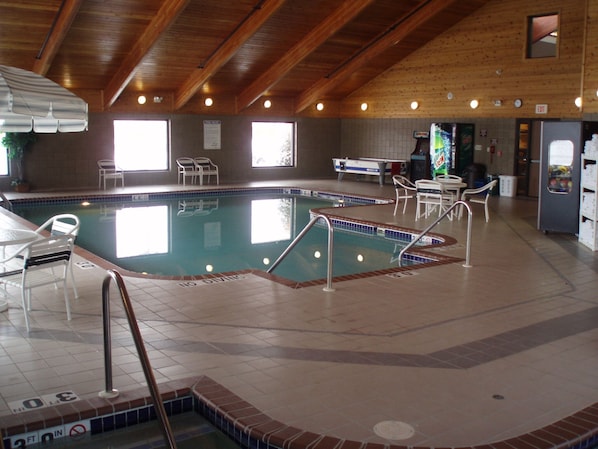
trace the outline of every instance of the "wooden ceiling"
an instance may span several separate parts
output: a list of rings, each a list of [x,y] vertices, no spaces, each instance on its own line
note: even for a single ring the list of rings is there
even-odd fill
[[[125,93],[158,92],[172,94],[174,111],[179,110],[196,96],[226,96],[234,98],[236,112],[243,111],[263,96],[292,98],[296,114],[320,100],[341,100],[485,4],[490,0],[14,0],[0,2],[0,64],[22,68],[42,74],[72,91],[89,90],[101,92],[102,110],[108,110]]]

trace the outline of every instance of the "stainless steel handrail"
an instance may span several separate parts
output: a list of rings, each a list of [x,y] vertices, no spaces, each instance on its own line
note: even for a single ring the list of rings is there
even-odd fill
[[[333,226],[331,220],[326,216],[321,214],[313,217],[310,221],[289,245],[271,266],[267,271],[267,273],[271,273],[311,228],[321,218],[326,222],[328,229],[328,240],[327,255],[328,259],[327,264],[327,284],[323,291],[335,291],[332,287],[333,259]]]
[[[405,252],[410,249],[435,226],[458,206],[464,206],[468,212],[467,234],[466,243],[466,259],[463,266],[467,268],[471,267],[470,260],[471,247],[472,213],[470,205],[461,200],[454,203],[439,217],[408,244],[401,251],[398,258],[399,266],[402,266],[402,258]]]
[[[176,442],[159,392],[143,342],[142,338],[128,293],[121,275],[116,271],[108,270],[102,285],[102,295],[104,342],[105,382],[105,390],[98,395],[104,398],[113,398],[118,396],[118,390],[113,388],[112,379],[111,331],[110,328],[110,297],[109,293],[110,281],[114,280],[119,290],[135,344],[150,392],[152,397],[153,403],[163,434],[166,445],[172,449],[176,449]]]

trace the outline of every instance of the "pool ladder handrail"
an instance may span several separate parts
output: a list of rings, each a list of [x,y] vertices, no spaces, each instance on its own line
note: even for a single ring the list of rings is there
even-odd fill
[[[102,300],[104,340],[105,384],[105,390],[99,393],[99,396],[105,398],[113,398],[118,396],[119,392],[113,388],[111,344],[110,315],[110,296],[109,292],[111,280],[114,280],[119,290],[128,321],[138,354],[152,398],[154,407],[163,433],[165,444],[172,449],[177,449],[175,438],[169,422],[166,413],[149,360],[126,287],[124,281],[119,273],[114,270],[108,270],[102,285]]]
[[[322,214],[320,214],[313,217],[310,221],[288,246],[272,265],[268,268],[267,273],[271,273],[305,235],[316,223],[321,217],[326,223],[328,228],[327,263],[327,283],[323,290],[329,292],[336,291],[332,287],[333,259],[333,226],[330,218]]]
[[[458,206],[465,207],[468,212],[467,234],[466,243],[466,259],[463,266],[467,268],[471,268],[470,259],[471,247],[472,213],[470,205],[465,201],[459,200],[454,203],[430,225],[425,229],[400,251],[398,259],[399,266],[402,266],[402,261],[403,255],[428,233],[435,226]]]

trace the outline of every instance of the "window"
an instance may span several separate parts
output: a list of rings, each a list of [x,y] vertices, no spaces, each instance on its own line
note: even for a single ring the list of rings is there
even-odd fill
[[[169,157],[168,144],[168,122],[164,120],[114,120],[114,158],[117,165],[126,171],[157,170],[167,170]]]
[[[557,57],[558,27],[559,18],[558,14],[548,14],[546,15],[532,16],[528,17],[527,44],[527,58],[533,58]]]
[[[7,150],[1,143],[5,133],[0,133],[0,176],[5,176],[9,175],[8,163]]]
[[[290,167],[294,166],[295,160],[295,124],[288,122],[252,122],[252,167]]]

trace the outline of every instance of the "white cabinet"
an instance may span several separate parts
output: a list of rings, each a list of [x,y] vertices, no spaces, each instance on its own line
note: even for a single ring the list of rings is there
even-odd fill
[[[584,151],[582,155],[581,164],[580,213],[579,234],[579,242],[588,247],[594,251],[598,251],[598,209],[596,201],[596,196],[598,192],[598,174],[597,170],[598,150],[598,135],[594,134],[591,140],[585,142]]]

